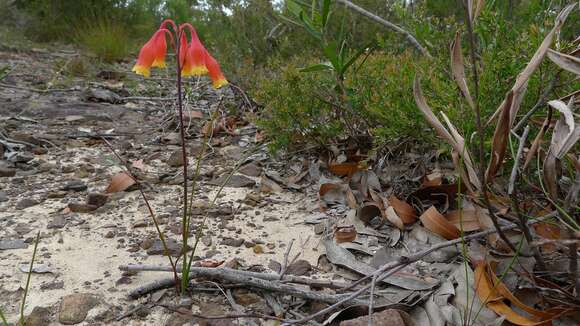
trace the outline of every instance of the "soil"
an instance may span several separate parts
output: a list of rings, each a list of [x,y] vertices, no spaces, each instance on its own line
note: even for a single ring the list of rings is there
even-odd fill
[[[129,70],[128,62],[96,73],[101,76],[120,75],[119,79],[72,77],[57,69],[62,63],[70,65],[80,59],[76,52],[39,49],[25,52],[1,51],[0,60],[15,68],[1,81],[6,87],[0,87],[0,126],[5,140],[19,147],[5,148],[3,168],[15,172],[13,176],[0,177],[0,237],[1,241],[25,240],[18,249],[0,250],[0,300],[9,322],[16,322],[20,301],[27,278],[26,272],[32,256],[36,233],[41,232],[34,266],[45,272],[32,274],[24,315],[29,315],[35,307],[46,307],[52,322],[57,322],[63,298],[74,293],[90,293],[98,300],[82,324],[126,324],[130,319],[132,324],[163,325],[173,316],[160,306],[131,316],[115,323],[113,319],[137,303],[127,300],[127,292],[138,286],[171,274],[163,272],[122,273],[118,266],[130,264],[169,265],[161,250],[155,251],[157,235],[155,227],[139,191],[134,189],[110,194],[104,193],[112,177],[124,168],[99,136],[105,136],[122,158],[130,162],[142,162],[135,170],[143,182],[148,199],[167,237],[180,242],[182,164],[171,162],[171,154],[179,150],[173,101],[123,100],[133,93],[140,96],[169,97],[173,93],[171,80],[161,78],[145,80],[123,72]],[[281,263],[289,242],[295,240],[290,254],[316,265],[321,252],[311,227],[302,222],[319,211],[316,196],[302,192],[284,192],[269,194],[260,192],[260,175],[243,176],[237,172],[218,198],[213,209],[208,208],[219,188],[218,178],[229,175],[239,156],[255,146],[255,127],[246,124],[228,134],[216,134],[201,166],[201,174],[194,198],[194,226],[208,215],[207,229],[196,253],[197,258],[229,262],[233,260],[244,267],[259,266],[265,270],[272,260]],[[194,145],[200,143],[199,129],[217,107],[221,97],[229,106],[236,102],[231,89],[213,91],[205,80],[186,86],[195,89],[186,105],[186,112],[196,111],[195,120],[189,121],[190,176],[197,158]],[[254,170],[267,166],[271,170],[283,166],[269,157],[262,146],[249,161]],[[94,193],[106,195],[106,204],[88,213],[83,209],[87,196]],[[198,296],[194,305],[199,308],[215,298]]]

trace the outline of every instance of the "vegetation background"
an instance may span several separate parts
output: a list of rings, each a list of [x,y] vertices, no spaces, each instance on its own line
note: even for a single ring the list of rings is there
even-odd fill
[[[336,77],[327,71],[303,72],[301,68],[329,60],[320,41],[298,22],[295,6],[301,7],[308,14],[313,14],[311,6],[318,11],[324,1],[276,0],[2,0],[0,19],[4,25],[23,32],[27,38],[36,42],[73,43],[94,54],[94,62],[81,65],[81,73],[91,73],[84,68],[102,63],[134,60],[137,49],[164,18],[170,17],[179,22],[192,22],[202,39],[220,61],[229,79],[245,89],[259,102],[266,105],[258,122],[270,138],[274,150],[297,148],[305,143],[323,145],[348,136],[371,136],[376,147],[410,137],[428,142],[433,140],[413,100],[412,83],[416,71],[421,73],[424,87],[433,109],[445,112],[465,136],[475,132],[473,113],[462,100],[449,72],[449,46],[458,27],[463,25],[464,12],[460,0],[358,0],[354,3],[412,33],[434,58],[426,58],[412,48],[402,36],[332,1],[327,25],[324,32],[324,42],[344,49],[347,54],[361,54],[344,76],[342,93],[337,91]],[[482,68],[480,103],[484,117],[488,117],[498,106],[518,73],[526,64],[553,23],[555,16],[567,2],[563,0],[488,0],[477,26],[479,64]],[[546,62],[530,80],[521,113],[532,107],[557,70]],[[580,28],[577,9],[569,19],[560,37],[564,49]],[[579,85],[570,74],[560,74],[554,97],[565,94]]]

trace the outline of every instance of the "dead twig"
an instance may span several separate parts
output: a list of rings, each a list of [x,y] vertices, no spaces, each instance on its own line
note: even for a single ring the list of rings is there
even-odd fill
[[[289,255],[294,242],[294,239],[292,239],[289,244],[284,256],[283,264],[281,269],[279,279],[281,280],[286,272],[288,265],[288,257]]]
[[[350,285],[343,282],[328,280],[319,280],[303,277],[291,275],[286,275],[280,280],[279,275],[268,273],[261,273],[222,268],[190,267],[193,273],[202,274],[207,277],[218,277],[224,273],[233,274],[240,277],[257,278],[269,281],[281,281],[281,283],[290,283],[301,284],[321,288],[341,289]],[[159,280],[135,289],[129,293],[130,297],[135,298],[162,288],[166,288],[172,286],[171,279]],[[118,268],[123,271],[164,271],[169,272],[173,271],[171,267],[165,266],[135,265],[125,265]],[[181,272],[181,266],[176,266],[177,273]]]
[[[514,159],[514,164],[511,173],[508,186],[508,194],[511,200],[512,206],[517,215],[521,229],[528,244],[532,244],[533,238],[529,228],[526,223],[526,218],[522,213],[517,198],[515,187],[518,174],[518,170],[521,156],[522,156],[524,146],[530,130],[530,126],[526,126],[522,135],[520,141],[516,155]],[[532,246],[531,249],[538,265],[541,270],[546,270],[546,265],[540,252],[538,247],[534,247]]]
[[[404,29],[386,20],[351,2],[347,0],[337,0],[336,2],[343,5],[343,6],[360,14],[382,25],[403,35],[407,40],[410,43],[426,57],[431,58],[430,54],[418,41],[411,33]]]

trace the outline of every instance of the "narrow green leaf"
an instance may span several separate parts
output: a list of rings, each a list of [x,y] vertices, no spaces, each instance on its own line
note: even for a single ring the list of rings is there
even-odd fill
[[[326,71],[330,71],[334,69],[331,64],[326,63],[322,63],[320,64],[316,64],[300,69],[300,72],[313,72]]]

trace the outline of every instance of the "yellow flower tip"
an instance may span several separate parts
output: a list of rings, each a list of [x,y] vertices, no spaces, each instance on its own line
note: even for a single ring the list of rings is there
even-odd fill
[[[181,71],[181,76],[184,77],[188,77],[193,76],[191,72],[191,68],[187,67],[183,67]]]
[[[216,80],[213,82],[213,87],[216,89],[218,89],[228,84],[228,82],[225,78],[221,78]]]
[[[152,62],[152,67],[165,68],[166,68],[166,64],[164,60],[155,59],[153,63]]]
[[[136,73],[137,74],[142,75],[145,77],[149,77],[150,75],[150,70],[149,68],[142,65],[137,64],[133,67],[132,71]]]
[[[193,68],[192,66],[191,72],[190,70],[191,75],[195,76],[199,76],[204,75],[208,73],[208,69],[204,66],[194,66]]]

